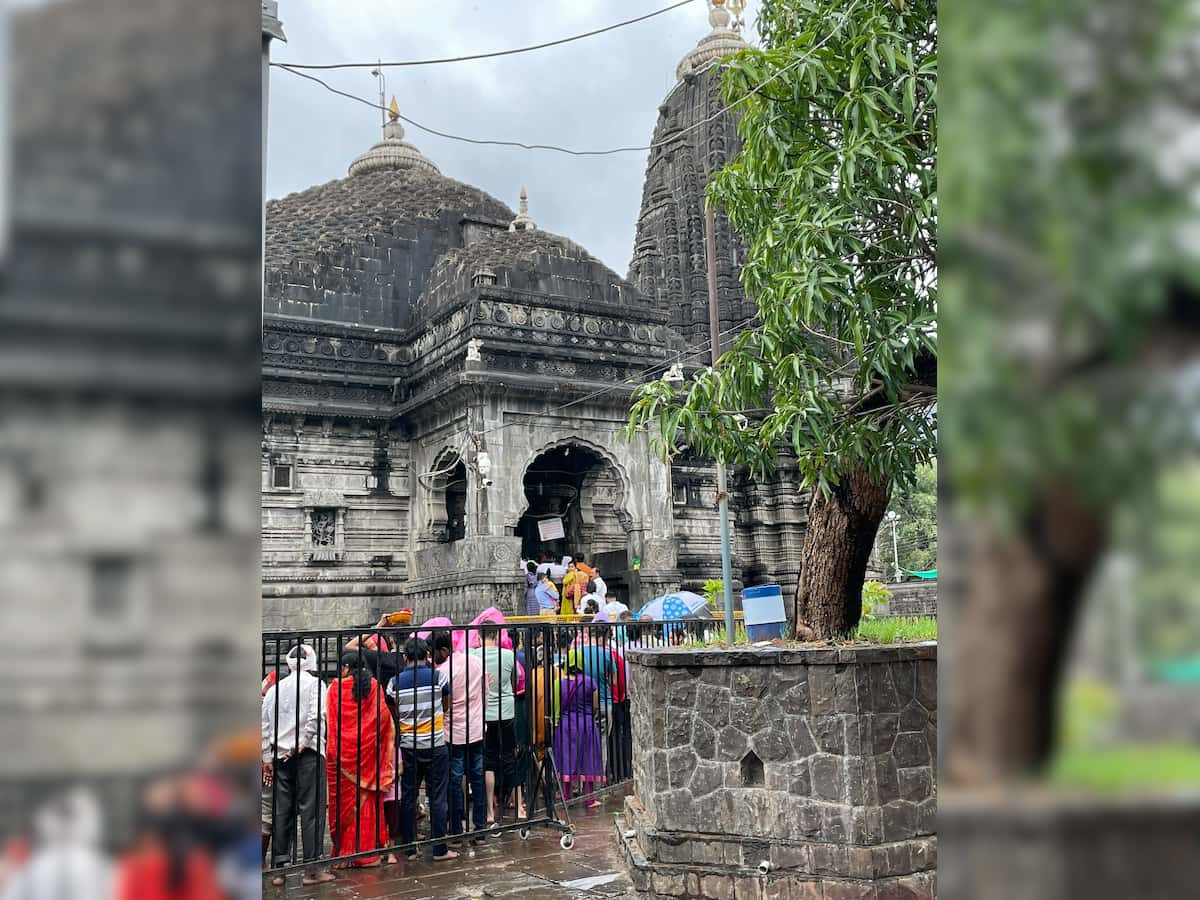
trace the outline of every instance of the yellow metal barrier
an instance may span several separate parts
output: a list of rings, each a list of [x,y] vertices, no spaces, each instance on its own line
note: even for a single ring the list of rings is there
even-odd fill
[[[555,624],[566,625],[587,624],[593,622],[594,616],[590,615],[566,615],[549,614],[533,616],[529,615],[507,616],[505,620],[505,624]],[[735,621],[741,621],[745,618],[742,610],[735,610],[734,615]],[[714,619],[722,618],[723,614],[720,610],[710,611]]]

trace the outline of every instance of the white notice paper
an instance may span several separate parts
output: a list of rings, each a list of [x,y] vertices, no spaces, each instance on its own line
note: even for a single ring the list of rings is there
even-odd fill
[[[539,538],[543,541],[549,541],[565,538],[564,526],[561,517],[555,517],[553,518],[543,519],[538,521]]]

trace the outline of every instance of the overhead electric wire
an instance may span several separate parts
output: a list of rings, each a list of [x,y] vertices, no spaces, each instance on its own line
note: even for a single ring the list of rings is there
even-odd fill
[[[602,150],[577,150],[549,144],[529,144],[518,141],[473,138],[442,131],[423,124],[401,114],[392,112],[401,121],[428,134],[469,144],[512,147],[528,150],[544,150],[574,156],[604,156],[627,152],[646,152],[678,142],[684,135],[714,121],[757,94],[768,84],[806,61],[841,29],[856,4],[852,2],[843,13],[836,26],[823,38],[803,55],[774,73],[746,94],[707,117],[673,133],[665,139],[642,146],[631,146],[611,148]],[[300,70],[287,63],[272,64],[296,76],[316,82],[330,92],[356,101],[377,110],[391,111],[381,104],[333,87],[323,80]]]
[[[694,0],[681,0],[674,4],[640,16],[580,34],[528,46],[499,51],[487,52],[455,57],[385,62],[362,62],[319,64],[281,63],[272,61],[271,66],[287,67],[298,69],[331,70],[333,69],[407,67],[454,63],[516,55],[562,45],[605,33],[650,19],[689,4]]]

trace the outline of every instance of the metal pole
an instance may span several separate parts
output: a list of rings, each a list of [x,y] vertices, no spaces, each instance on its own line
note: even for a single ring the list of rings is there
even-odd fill
[[[717,458],[717,483],[721,549],[722,577],[724,600],[724,616],[727,642],[732,644],[735,636],[731,576],[731,560],[726,470],[723,459]],[[706,204],[705,221],[711,352],[711,365],[715,370],[720,352],[720,331],[716,276],[716,249],[714,215],[712,208]]]
[[[894,512],[890,517],[892,527],[893,535],[894,565],[895,575],[895,582],[898,583],[902,580],[902,574],[899,566],[898,559],[897,526],[898,517]]]

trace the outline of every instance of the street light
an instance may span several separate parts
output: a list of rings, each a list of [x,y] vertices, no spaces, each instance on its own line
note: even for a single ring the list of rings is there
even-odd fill
[[[885,518],[891,525],[893,537],[894,568],[895,572],[894,581],[897,583],[901,581],[902,575],[898,560],[897,524],[899,519],[898,513],[893,510],[887,513]]]

